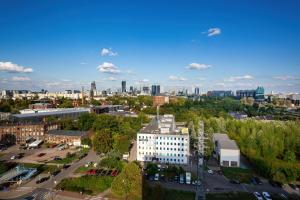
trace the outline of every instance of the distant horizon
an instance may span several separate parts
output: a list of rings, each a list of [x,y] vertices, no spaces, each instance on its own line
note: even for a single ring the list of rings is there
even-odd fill
[[[150,2],[133,1],[127,2],[117,0],[112,2],[102,1],[74,1],[63,0],[55,3],[49,0],[41,1],[30,0],[13,2],[8,0],[2,0],[0,6],[1,10],[0,17],[1,34],[0,39],[0,90],[9,89],[23,89],[35,91],[43,89],[50,91],[63,91],[67,89],[89,89],[92,81],[96,81],[97,89],[102,90],[110,88],[114,90],[121,88],[121,81],[126,79],[128,88],[132,86],[159,84],[165,88],[185,88],[192,92],[192,88],[199,87],[201,92],[205,92],[213,90],[226,90],[255,89],[259,86],[263,86],[266,93],[300,93],[300,2],[291,0],[285,2],[269,0],[263,1],[244,1],[234,0],[229,2],[224,0],[172,2],[155,0]]]

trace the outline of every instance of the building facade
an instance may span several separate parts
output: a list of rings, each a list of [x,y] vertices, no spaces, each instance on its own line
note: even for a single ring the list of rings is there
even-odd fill
[[[168,104],[169,102],[169,97],[167,96],[153,96],[152,98],[153,102],[153,106],[155,107],[157,106],[161,106],[165,104]]]
[[[153,119],[150,124],[139,131],[137,135],[137,160],[143,162],[150,162],[155,161],[161,163],[184,164],[188,164],[189,160],[190,152],[190,140],[187,128],[180,129],[176,128],[174,117],[173,115],[165,115],[163,116],[159,116]]]
[[[153,96],[161,94],[160,93],[160,85],[152,85],[151,88],[151,95]]]
[[[51,130],[46,133],[44,138],[47,143],[60,144],[64,143],[65,144],[77,146],[81,146],[81,140],[85,137],[87,137],[87,132],[85,131],[81,131],[63,130]]]
[[[4,125],[0,126],[0,136],[1,140],[4,136],[5,135],[9,135],[14,137],[16,143],[24,143],[26,140],[27,139],[32,137],[36,139],[43,139],[48,130],[54,130],[58,129],[58,125],[56,124],[47,124],[41,123],[43,124],[20,124]]]
[[[214,154],[217,158],[219,162],[220,166],[229,167],[240,167],[240,151],[235,141],[228,138],[227,134],[224,134],[216,133],[213,135],[214,147]]]
[[[122,93],[126,93],[126,81],[122,81],[121,84],[122,89],[121,90]]]

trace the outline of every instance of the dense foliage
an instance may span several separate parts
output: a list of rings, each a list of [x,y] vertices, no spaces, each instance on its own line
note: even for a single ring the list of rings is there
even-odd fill
[[[127,164],[122,171],[113,181],[111,186],[111,190],[113,194],[117,196],[122,198],[127,199],[137,200],[142,199],[142,177],[141,170],[138,165],[133,162]]]

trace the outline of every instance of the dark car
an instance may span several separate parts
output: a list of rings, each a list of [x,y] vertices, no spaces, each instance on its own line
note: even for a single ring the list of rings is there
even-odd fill
[[[47,154],[45,153],[40,153],[36,156],[41,157]]]
[[[262,185],[262,182],[259,177],[254,177],[251,179],[251,183],[255,185]]]
[[[235,179],[231,179],[229,182],[232,184],[240,184],[240,181]]]
[[[59,173],[62,171],[58,169],[58,170],[55,171],[50,174],[54,176],[55,176],[59,174]]]
[[[63,169],[67,169],[72,165],[65,164],[63,165]]]
[[[298,191],[300,189],[296,186],[298,185],[292,184],[288,184],[291,188]]]
[[[46,181],[50,179],[50,176],[46,176],[48,177],[44,177],[36,181],[36,184],[39,184]]]
[[[53,160],[62,160],[62,158],[58,156],[55,156]]]
[[[278,187],[282,188],[282,184],[276,181],[270,180],[269,181],[270,185],[274,187]]]

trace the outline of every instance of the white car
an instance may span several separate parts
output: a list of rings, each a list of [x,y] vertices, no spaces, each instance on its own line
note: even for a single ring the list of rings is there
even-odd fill
[[[263,200],[263,198],[259,192],[254,192],[253,194],[256,198],[258,200]]]
[[[262,192],[263,197],[267,200],[272,200],[272,199],[269,193],[267,192]]]
[[[156,173],[154,179],[156,181],[160,180],[159,179],[159,175],[160,174]]]
[[[213,170],[209,169],[207,172],[212,175],[214,174]]]
[[[10,159],[12,160],[15,160],[16,158],[16,156],[14,155],[13,156],[12,155]]]

